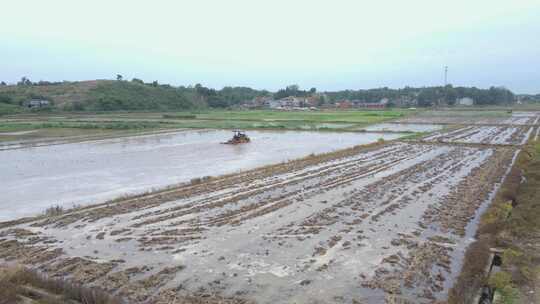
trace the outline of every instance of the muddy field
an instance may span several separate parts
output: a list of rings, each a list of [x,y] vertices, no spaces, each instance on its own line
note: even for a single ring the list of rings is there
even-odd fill
[[[521,145],[525,144],[535,130],[535,127],[513,126],[467,126],[469,127],[458,128],[454,130],[446,132],[436,132],[422,139],[425,141],[432,142],[455,143],[472,143],[498,145]]]
[[[425,124],[455,124],[478,125],[486,124],[521,125],[535,125],[539,123],[540,117],[537,112],[521,112],[505,113],[501,111],[428,111],[417,116],[413,116],[397,120],[396,122],[404,123]]]
[[[176,299],[183,303],[282,303],[431,303],[443,300],[460,270],[464,250],[473,239],[479,214],[484,210],[510,167],[522,143],[539,130],[520,124],[456,127],[417,140],[380,143],[206,180],[156,193],[84,208],[53,217],[29,219],[0,224],[0,259],[36,267],[53,276],[67,275],[76,281],[99,286],[133,301],[168,303]]]

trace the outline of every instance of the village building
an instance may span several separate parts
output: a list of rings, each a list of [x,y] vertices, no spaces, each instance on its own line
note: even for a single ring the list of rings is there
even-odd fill
[[[265,101],[265,107],[272,109],[278,109],[282,107],[281,105],[281,101],[272,99],[270,100]]]
[[[335,103],[336,108],[343,109],[347,109],[352,108],[352,102],[348,100],[343,100]]]
[[[281,107],[288,108],[293,108],[300,107],[301,102],[300,98],[299,98],[293,96],[289,96],[279,100],[281,104]]]
[[[46,107],[50,105],[50,103],[48,100],[40,99],[34,99],[30,100],[23,102],[23,106],[25,107],[32,108],[39,108]]]
[[[456,102],[458,105],[467,106],[473,106],[474,104],[474,100],[472,98],[468,97],[464,97],[462,98],[458,98],[456,101]]]

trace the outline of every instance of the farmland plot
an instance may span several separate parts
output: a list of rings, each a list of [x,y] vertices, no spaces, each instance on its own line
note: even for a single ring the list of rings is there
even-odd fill
[[[424,138],[425,141],[452,143],[467,143],[490,144],[515,145],[521,145],[525,143],[534,129],[533,127],[515,126],[470,126],[447,132],[437,132]]]
[[[275,303],[306,302],[389,302],[399,299],[425,304],[444,297],[459,269],[463,252],[472,235],[478,208],[485,204],[510,165],[517,149],[511,147],[473,147],[392,143],[370,148],[355,148],[317,162],[297,162],[232,175],[137,198],[75,210],[59,216],[5,224],[0,233],[0,258],[32,265],[51,275],[61,276],[67,274],[76,281],[98,285],[134,301],[152,300],[167,302],[176,297],[188,303],[202,297],[210,301]]]
[[[0,223],[0,260],[19,262],[53,276],[66,276],[80,283],[99,286],[132,302],[233,303],[432,303],[445,300],[461,268],[465,250],[474,237],[479,217],[488,204],[511,166],[522,144],[538,135],[538,114],[520,113],[512,116],[488,118],[494,125],[453,126],[418,140],[385,142],[352,148],[186,184],[160,191],[67,211],[61,214]]]
[[[489,124],[496,125],[500,124],[507,125],[527,125],[538,124],[540,117],[540,113],[530,112],[515,112],[510,114],[503,111],[429,111],[420,115],[399,119],[395,122],[403,123],[424,124],[451,124],[480,125]]]

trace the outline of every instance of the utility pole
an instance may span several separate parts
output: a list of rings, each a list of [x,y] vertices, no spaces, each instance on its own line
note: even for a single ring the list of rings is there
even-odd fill
[[[444,73],[444,86],[446,86],[448,84],[447,79],[448,70],[448,66],[445,66]]]

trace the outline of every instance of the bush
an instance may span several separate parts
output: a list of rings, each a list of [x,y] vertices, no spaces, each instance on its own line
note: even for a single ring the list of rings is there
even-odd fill
[[[202,179],[200,178],[192,178],[190,181],[190,182],[192,185],[196,185],[202,183]]]
[[[512,285],[512,276],[510,273],[503,271],[493,274],[489,279],[489,285],[495,288],[496,292],[497,292],[501,295],[501,299],[502,303],[507,304],[511,304],[518,300],[519,296],[518,290]]]
[[[47,216],[56,216],[60,215],[64,213],[64,208],[58,205],[54,205],[56,206],[52,206],[46,209],[44,213],[46,217]]]

